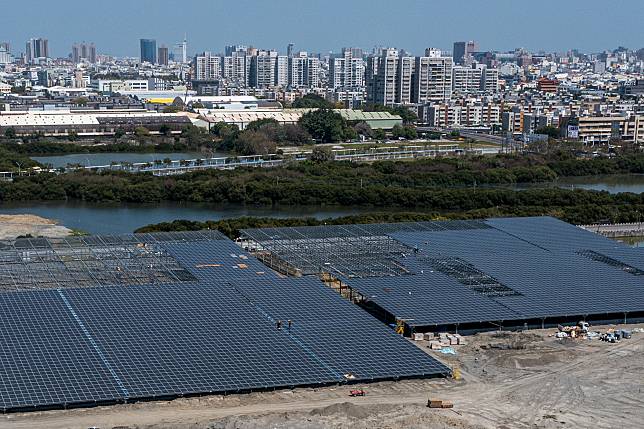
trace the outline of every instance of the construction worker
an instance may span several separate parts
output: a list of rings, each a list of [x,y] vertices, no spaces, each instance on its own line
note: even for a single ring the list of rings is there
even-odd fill
[[[288,323],[288,330],[290,330],[292,326],[292,320],[289,319],[287,323]]]
[[[276,325],[278,330],[281,330],[282,325],[282,321],[281,320],[277,320]]]

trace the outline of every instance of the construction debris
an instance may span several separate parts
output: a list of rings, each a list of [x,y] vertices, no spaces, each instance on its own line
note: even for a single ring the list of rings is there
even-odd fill
[[[427,407],[432,408],[453,408],[454,404],[450,401],[443,400],[439,399],[429,399],[427,403]]]

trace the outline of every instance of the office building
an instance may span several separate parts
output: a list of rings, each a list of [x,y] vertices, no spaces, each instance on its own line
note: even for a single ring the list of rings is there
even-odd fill
[[[213,55],[209,52],[204,52],[201,54],[194,57],[194,80],[201,81],[216,80],[221,78],[221,60],[219,56]]]
[[[33,38],[26,42],[25,59],[27,63],[32,64],[38,63],[49,58],[49,50],[48,39],[38,38]]]
[[[8,64],[12,62],[13,62],[13,58],[8,48],[7,49],[8,44],[0,44],[0,65]]]
[[[453,46],[453,60],[454,64],[461,65],[465,64],[464,63],[466,48],[466,43],[464,42],[455,42]]]
[[[169,51],[167,47],[166,46],[162,46],[158,48],[157,61],[158,64],[167,66],[169,62]]]
[[[96,50],[94,43],[89,43],[83,42],[79,44],[74,44],[72,47],[72,61],[76,64],[86,62],[91,64],[95,64],[97,59]]]
[[[140,39],[140,59],[142,63],[145,62],[152,64],[156,64],[157,60],[157,47],[156,40],[152,39]]]

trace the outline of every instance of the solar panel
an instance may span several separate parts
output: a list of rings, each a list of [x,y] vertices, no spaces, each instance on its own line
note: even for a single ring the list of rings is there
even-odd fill
[[[379,314],[384,313],[391,319],[404,320],[408,326],[417,328],[464,323],[508,322],[517,323],[522,320],[640,313],[644,312],[644,297],[641,293],[644,282],[644,251],[624,245],[549,217],[491,219],[484,221],[457,221],[345,226],[330,226],[242,231],[251,248],[256,246],[295,269],[306,267],[301,273],[325,273],[338,279],[357,296],[358,301]],[[388,247],[397,251],[383,252],[381,246],[370,246],[370,239],[384,235],[394,241]],[[368,264],[377,258],[397,270],[376,270]],[[350,235],[353,242],[346,246],[333,246],[333,240]],[[364,267],[357,275],[345,269],[346,265]],[[328,267],[318,263],[306,265],[311,259],[330,262]],[[297,250],[284,251],[297,240]]]
[[[24,250],[31,255],[19,262],[30,281],[37,282],[39,276],[48,277],[53,286],[30,290],[14,288],[0,294],[0,408],[7,411],[94,404],[208,393],[219,393],[364,380],[447,375],[449,369],[316,280],[287,278],[272,271],[219,234],[208,232],[72,238],[25,243],[19,252],[11,243],[3,243],[2,251],[13,257]],[[139,259],[138,255],[126,259],[120,252],[137,255],[137,249],[154,249],[148,262],[165,261],[159,272],[176,274],[175,280],[121,283],[114,281],[114,274],[96,277],[101,270],[95,267],[80,272],[96,281],[93,287],[63,287],[70,270],[65,260],[42,270],[43,249],[61,259],[71,251],[110,256],[96,260],[112,262],[115,251],[121,263]],[[123,271],[131,275],[142,267],[125,264]]]

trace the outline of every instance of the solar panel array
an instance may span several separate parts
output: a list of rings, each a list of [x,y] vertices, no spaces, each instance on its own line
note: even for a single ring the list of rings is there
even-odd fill
[[[125,273],[139,270],[141,264],[130,265],[137,256],[113,258],[117,247],[137,255],[137,249],[155,249],[145,260],[154,264],[169,257],[174,267],[185,273],[181,281],[120,283],[110,276],[94,278],[95,267],[79,273],[94,279],[96,283],[85,287],[71,287],[66,281],[70,268],[60,264],[47,268],[56,276],[46,285],[30,290],[9,288],[0,294],[0,408],[5,411],[75,406],[216,392],[233,392],[272,388],[345,382],[349,380],[389,379],[448,374],[448,368],[391,331],[360,308],[345,300],[317,280],[309,278],[287,278],[272,271],[217,232],[77,238],[65,243],[55,240],[9,243],[2,243],[3,251],[9,254],[66,248],[69,243],[94,255],[105,250],[113,264],[107,270]],[[23,260],[20,265],[28,272],[34,273],[29,264],[42,265],[41,260]],[[62,278],[59,288],[51,285]]]
[[[644,312],[644,276],[639,275],[644,269],[644,249],[630,247],[549,217],[511,218],[471,221],[349,226],[345,228],[355,234],[361,233],[365,244],[370,234],[385,235],[404,245],[407,251],[389,254],[391,264],[402,266],[399,272],[381,276],[352,276],[329,269],[321,270],[334,274],[366,302],[374,304],[414,328],[444,325],[510,321],[591,315],[622,314]],[[272,229],[265,238],[255,230],[244,231],[250,243],[268,251],[275,251],[297,267],[298,260],[289,260],[289,253],[280,253],[284,244],[274,245],[275,238],[287,240],[294,236],[293,229]],[[306,255],[306,234],[310,234],[313,242],[323,235],[339,236],[338,227],[297,228],[302,253]],[[351,254],[351,248],[342,248],[342,254]],[[315,243],[312,252],[322,252]],[[334,248],[326,248],[327,252],[335,252]]]

